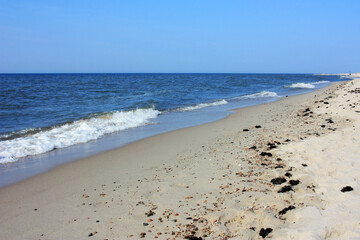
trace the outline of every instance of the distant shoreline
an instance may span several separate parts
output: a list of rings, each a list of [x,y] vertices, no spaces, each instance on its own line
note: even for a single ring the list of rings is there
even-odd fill
[[[324,76],[328,75],[330,76],[333,75],[344,76],[359,77],[360,75],[360,73],[346,73],[332,74],[323,73],[319,74],[313,74],[316,75],[326,75]]]

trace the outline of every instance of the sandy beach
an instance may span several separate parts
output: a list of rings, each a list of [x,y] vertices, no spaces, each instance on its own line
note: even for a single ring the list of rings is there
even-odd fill
[[[359,199],[360,143],[360,78],[350,81],[334,83],[316,92],[283,98],[276,102],[239,109],[225,119],[211,123],[170,132],[141,140],[120,148],[60,166],[48,172],[0,189],[0,239],[155,239],[261,239],[265,238],[280,239],[360,239],[360,203]]]

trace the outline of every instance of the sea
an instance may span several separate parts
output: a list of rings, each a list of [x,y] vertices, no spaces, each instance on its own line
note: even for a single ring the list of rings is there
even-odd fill
[[[333,75],[299,74],[220,74],[146,73],[120,73],[96,74],[0,74],[0,186],[4,186],[46,171],[61,164],[113,149],[150,136],[178,129],[216,121],[229,115],[233,109],[275,101],[284,97],[309,92],[324,87],[333,82],[346,80],[343,76]]]

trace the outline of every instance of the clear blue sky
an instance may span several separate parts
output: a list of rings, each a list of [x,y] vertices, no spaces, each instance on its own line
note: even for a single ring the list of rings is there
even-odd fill
[[[61,72],[229,72],[252,73],[307,73],[360,71],[360,1],[305,0],[261,1],[253,0],[245,1],[177,0],[115,1],[107,0],[103,1],[89,0],[80,1],[0,0],[0,73]]]

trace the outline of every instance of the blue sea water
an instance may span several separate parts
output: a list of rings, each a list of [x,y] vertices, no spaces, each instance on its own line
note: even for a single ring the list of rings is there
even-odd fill
[[[331,82],[345,80],[339,76],[331,75],[297,74],[175,74],[0,74],[0,174],[28,162],[37,162],[52,161],[54,154],[63,159],[73,159],[79,151],[84,152],[90,146],[97,150],[86,152],[89,155],[159,133],[212,121],[225,117],[231,109],[277,100],[282,97],[311,91],[325,86]],[[99,146],[102,142],[104,147],[94,147],[94,142]],[[111,138],[111,142],[103,140]],[[62,150],[67,148],[76,150]]]

